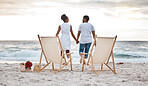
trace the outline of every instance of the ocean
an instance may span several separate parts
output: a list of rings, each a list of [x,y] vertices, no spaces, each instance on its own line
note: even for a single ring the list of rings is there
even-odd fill
[[[41,48],[39,42],[40,41],[0,41],[0,59],[1,63],[3,61],[22,61],[20,62],[24,61],[24,62],[29,60],[30,61],[35,62],[39,62],[41,52]],[[117,41],[114,48],[114,52],[115,62],[148,62],[148,41]],[[79,49],[79,45],[75,44],[75,42],[72,42],[71,47],[71,52],[74,52],[74,54],[72,54],[73,62],[79,62],[80,58],[78,51]],[[42,60],[45,62],[45,59]]]

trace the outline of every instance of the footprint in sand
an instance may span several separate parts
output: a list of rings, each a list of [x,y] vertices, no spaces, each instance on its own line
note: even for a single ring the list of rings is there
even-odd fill
[[[5,75],[5,77],[8,77],[8,75]]]
[[[85,81],[89,81],[89,79],[85,79]]]
[[[0,83],[0,86],[8,86],[6,84]]]
[[[49,81],[53,81],[51,80],[46,80]]]
[[[23,79],[25,77],[21,76],[20,75],[19,79]]]
[[[35,83],[40,82],[40,80],[31,79],[31,81]]]
[[[126,80],[122,80],[122,82],[126,82]]]

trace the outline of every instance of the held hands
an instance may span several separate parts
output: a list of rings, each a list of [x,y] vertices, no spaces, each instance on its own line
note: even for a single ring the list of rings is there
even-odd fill
[[[76,44],[80,43],[78,42],[80,41],[76,40]]]

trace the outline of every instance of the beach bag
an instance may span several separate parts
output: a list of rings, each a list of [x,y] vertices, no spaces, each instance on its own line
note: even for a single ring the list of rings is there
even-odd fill
[[[39,72],[40,70],[40,69],[39,65],[35,65],[33,71]]]

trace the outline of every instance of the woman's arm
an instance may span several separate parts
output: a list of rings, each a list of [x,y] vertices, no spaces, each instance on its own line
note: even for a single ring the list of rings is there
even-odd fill
[[[58,28],[57,34],[56,32],[56,35],[57,37],[61,29],[60,25]]]
[[[73,32],[72,27],[70,24],[70,30],[71,34],[75,41],[77,41],[77,40]]]

